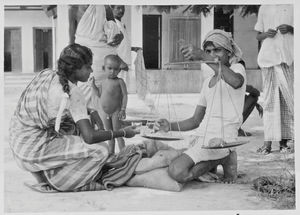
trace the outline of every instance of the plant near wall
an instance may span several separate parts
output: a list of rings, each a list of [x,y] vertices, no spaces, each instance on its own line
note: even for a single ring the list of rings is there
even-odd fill
[[[235,9],[239,9],[240,11],[240,16],[245,17],[252,14],[257,14],[259,9],[260,5],[155,5],[151,6],[145,5],[146,6],[141,6],[150,10],[155,10],[159,12],[160,13],[170,13],[171,10],[174,10],[180,7],[185,6],[187,7],[181,12],[184,13],[190,12],[190,13],[199,15],[202,14],[206,16],[210,13],[213,8],[216,8],[216,10],[223,10],[223,13],[233,15],[233,13]]]

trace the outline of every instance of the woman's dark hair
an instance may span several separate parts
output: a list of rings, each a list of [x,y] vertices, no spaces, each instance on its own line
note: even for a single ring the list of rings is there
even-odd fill
[[[91,62],[92,62],[92,53],[90,49],[84,46],[75,43],[70,45],[69,45],[63,49],[58,60],[58,69],[57,73],[59,76],[59,81],[62,85],[63,91],[69,94],[70,90],[68,82],[70,75],[77,69],[81,69],[83,65],[87,64]]]

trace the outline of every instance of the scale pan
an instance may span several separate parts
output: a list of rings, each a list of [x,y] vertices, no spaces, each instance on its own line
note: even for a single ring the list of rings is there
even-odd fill
[[[242,145],[247,143],[251,141],[236,141],[234,142],[226,142],[226,144],[217,146],[202,146],[203,149],[220,149],[234,147]]]
[[[154,134],[145,134],[140,136],[142,136],[142,137],[155,140],[170,141],[174,141],[183,140],[183,137],[173,136],[160,135]]]

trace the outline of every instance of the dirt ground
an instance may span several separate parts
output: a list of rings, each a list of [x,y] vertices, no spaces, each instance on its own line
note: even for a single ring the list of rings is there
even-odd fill
[[[263,142],[263,131],[262,120],[255,109],[243,126],[244,130],[251,132],[250,143],[237,147],[238,161],[238,172],[239,176],[237,184],[203,183],[195,181],[187,184],[181,192],[172,192],[156,190],[144,188],[133,188],[125,187],[117,188],[112,191],[103,191],[72,193],[64,193],[44,194],[32,191],[23,185],[24,181],[35,181],[30,174],[22,170],[16,165],[9,147],[8,140],[8,127],[10,118],[14,110],[22,89],[14,87],[5,87],[5,118],[4,125],[5,131],[4,144],[4,212],[24,212],[28,213],[35,212],[127,212],[147,212],[188,211],[198,213],[205,211],[212,211],[229,210],[235,212],[231,214],[244,214],[248,211],[269,210],[276,210],[277,215],[281,209],[277,202],[261,196],[259,193],[252,189],[252,180],[261,176],[283,175],[289,172],[294,173],[294,155],[288,155],[280,154],[278,150],[278,144],[273,144],[273,153],[266,156],[257,154],[256,150]],[[197,101],[197,94],[178,94],[173,96],[169,100],[174,108],[178,119],[183,119],[190,116],[193,112]],[[145,118],[156,118],[143,101],[139,100],[136,95],[129,95],[128,112],[128,118],[136,119]],[[161,95],[160,100],[156,105],[162,115],[168,116],[168,97]],[[135,144],[140,142],[143,138],[139,136],[132,139],[127,139],[126,144]],[[175,113],[170,115],[174,117]]]

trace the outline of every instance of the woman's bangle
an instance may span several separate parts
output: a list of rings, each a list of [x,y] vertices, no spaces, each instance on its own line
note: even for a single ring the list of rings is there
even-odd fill
[[[114,139],[113,131],[111,130],[110,129],[111,135],[111,140]]]
[[[123,128],[122,130],[123,132],[123,136],[126,137],[126,132]]]

